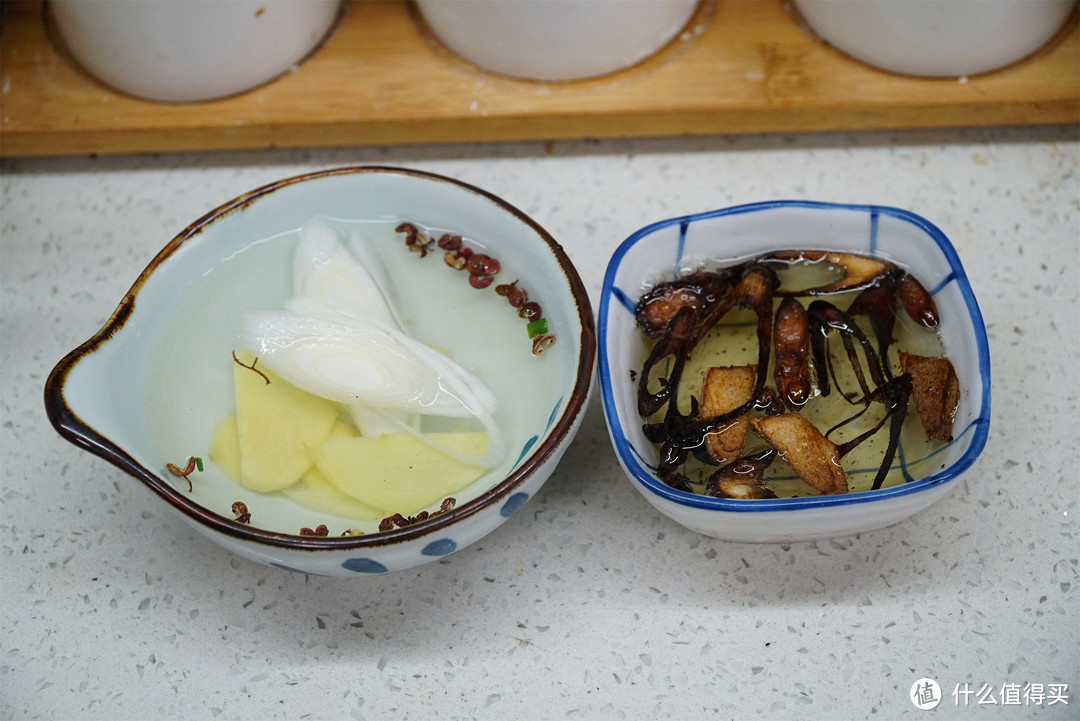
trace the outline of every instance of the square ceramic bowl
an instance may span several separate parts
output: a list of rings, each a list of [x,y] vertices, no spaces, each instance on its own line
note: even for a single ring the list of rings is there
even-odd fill
[[[136,477],[195,528],[230,551],[271,565],[313,574],[351,576],[400,570],[441,558],[480,539],[513,515],[545,483],[576,433],[590,390],[596,349],[592,312],[580,278],[559,244],[532,219],[488,192],[441,176],[396,168],[352,167],[289,178],[255,190],[208,213],[170,241],[141,274],[104,327],[57,364],[46,383],[45,400],[50,420],[63,437]],[[379,531],[380,523],[302,505],[283,493],[255,493],[235,484],[211,461],[189,476],[193,487],[167,470],[168,464],[183,467],[189,457],[208,459],[214,429],[234,405],[232,351],[236,350],[244,311],[281,306],[293,291],[292,258],[303,226],[314,218],[358,232],[371,243],[395,289],[401,313],[414,338],[448,352],[489,387],[499,401],[494,418],[503,436],[505,454],[478,480],[454,494],[456,507],[426,520]],[[490,287],[475,289],[465,273],[444,263],[444,252],[413,253],[396,227],[403,220],[464,235],[467,245],[500,261],[498,283],[517,281],[541,307],[555,342],[535,355],[525,319]],[[251,524],[238,523],[231,504],[239,500],[248,506]],[[300,529],[327,526],[328,536],[301,535]],[[365,535],[339,536],[352,528]]]
[[[606,422],[620,464],[634,487],[657,509],[685,527],[718,539],[743,542],[783,542],[813,540],[859,533],[893,524],[924,508],[942,496],[975,461],[986,443],[990,417],[990,364],[986,332],[977,303],[957,253],[945,235],[927,220],[898,208],[792,201],[777,201],[747,205],[657,222],[634,233],[617,249],[606,271],[598,313],[599,379]],[[768,499],[736,499],[705,496],[674,489],[656,478],[658,448],[646,438],[637,409],[637,382],[635,378],[648,354],[648,341],[636,326],[635,305],[645,289],[712,264],[742,260],[780,249],[813,249],[859,253],[890,260],[908,271],[929,290],[939,311],[941,340],[958,376],[961,394],[953,426],[953,440],[934,454],[933,472],[916,475],[903,484],[863,492]],[[906,457],[901,443],[899,463]]]

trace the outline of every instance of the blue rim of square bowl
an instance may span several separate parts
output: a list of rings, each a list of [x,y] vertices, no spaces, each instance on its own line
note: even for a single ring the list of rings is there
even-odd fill
[[[888,206],[849,204],[795,200],[777,200],[748,204],[658,221],[633,233],[617,249],[608,264],[602,288],[597,323],[598,351],[598,370],[604,414],[614,448],[621,461],[639,483],[661,498],[685,507],[722,511],[749,513],[824,508],[894,499],[920,492],[952,480],[969,468],[982,452],[988,436],[991,405],[990,390],[990,360],[985,325],[977,302],[955,248],[942,231],[927,220],[909,211]],[[633,297],[615,286],[615,278],[623,257],[638,241],[665,227],[680,225],[683,238],[688,226],[698,221],[731,215],[759,212],[779,208],[798,208],[863,212],[871,216],[888,216],[915,225],[932,238],[948,261],[951,272],[943,282],[929,291],[934,295],[951,283],[956,283],[972,321],[981,383],[981,403],[978,414],[952,442],[969,433],[973,435],[963,455],[945,469],[922,478],[888,488],[837,495],[754,500],[719,498],[679,491],[666,485],[641,463],[620,422],[615,405],[609,355],[607,346],[609,318],[613,308],[627,308],[625,301],[634,297],[642,289],[632,289]],[[875,254],[876,238],[869,238],[870,254]],[[677,268],[681,258],[675,258],[671,267]]]

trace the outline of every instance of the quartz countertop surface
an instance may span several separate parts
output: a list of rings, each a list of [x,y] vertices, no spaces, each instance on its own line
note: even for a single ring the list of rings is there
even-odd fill
[[[1080,706],[1080,542],[1077,529],[1080,370],[1080,134],[1076,126],[377,148],[6,160],[2,165],[0,432],[0,717],[7,719],[659,719],[1077,718]],[[51,366],[103,324],[141,269],[172,236],[213,207],[269,181],[307,171],[354,164],[400,165],[444,174],[490,190],[532,216],[564,245],[596,304],[607,259],[628,234],[655,220],[766,199],[805,199],[900,206],[927,217],[952,239],[966,267],[988,327],[993,373],[993,414],[988,446],[960,483],[936,504],[891,528],[827,541],[760,546],[719,542],[684,529],[652,509],[623,476],[609,442],[595,392],[579,434],[551,479],[523,510],[482,541],[427,566],[386,576],[334,580],[277,570],[231,555],[200,536],[140,483],[62,440],[49,426],[41,397]],[[909,693],[922,677],[939,683],[941,703],[933,712],[917,709]]]

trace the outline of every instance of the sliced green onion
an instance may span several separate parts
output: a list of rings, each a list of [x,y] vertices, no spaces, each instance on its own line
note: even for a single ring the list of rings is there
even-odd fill
[[[197,469],[199,472],[203,472],[203,460],[199,457],[195,457],[195,462]]]
[[[531,322],[527,326],[527,330],[529,338],[533,338],[537,335],[548,333],[548,324],[545,318],[541,318]]]

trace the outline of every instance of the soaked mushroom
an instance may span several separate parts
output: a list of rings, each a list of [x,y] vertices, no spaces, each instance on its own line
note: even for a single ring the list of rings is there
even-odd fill
[[[781,399],[788,409],[797,410],[807,403],[812,392],[809,359],[809,325],[806,310],[798,300],[792,297],[786,297],[781,303],[777,311],[773,334],[775,357],[774,379]]]
[[[659,284],[642,296],[635,309],[639,329],[655,342],[637,378],[639,410],[647,437],[660,447],[656,476],[675,489],[712,495],[736,498],[775,497],[763,474],[777,453],[811,487],[821,494],[847,493],[849,486],[841,461],[888,425],[888,434],[871,487],[880,489],[893,466],[909,404],[913,401],[929,440],[937,442],[949,440],[959,384],[948,360],[900,353],[900,376],[889,365],[900,308],[922,328],[934,333],[939,317],[931,294],[908,272],[886,260],[857,254],[814,250],[780,250],[718,270],[702,270],[675,281]],[[711,344],[744,322],[745,313],[732,323],[723,319],[738,311],[751,311],[755,319],[756,364],[699,366],[690,378],[705,377],[701,388],[684,388],[683,376],[691,357],[707,338]],[[799,411],[824,402],[842,414],[824,424]],[[788,274],[804,267],[815,267],[809,287],[787,286]],[[749,426],[769,445],[761,450],[746,433]],[[714,468],[688,474],[688,462]],[[688,414],[680,403],[680,393],[690,393]]]
[[[635,315],[640,329],[650,338],[658,337],[679,310],[684,307],[689,307],[696,311],[709,307],[725,294],[730,286],[730,273],[698,272],[677,280],[661,284],[642,296],[635,307]]]
[[[744,456],[712,473],[706,482],[705,495],[720,497],[750,499],[760,499],[777,498],[776,494],[763,482],[764,471],[772,462],[776,455],[776,450],[768,448],[750,455]]]
[[[912,375],[913,385],[913,398],[917,415],[928,439],[946,442],[952,440],[952,429],[955,413],[959,400],[959,384],[952,364],[947,358],[932,358],[901,352],[899,358],[904,372]]]
[[[808,420],[797,411],[772,417],[754,418],[750,422],[755,431],[762,435],[809,485],[823,495],[846,493],[848,489],[846,474],[840,463],[840,457],[836,446],[829,440]]]
[[[814,263],[824,262],[841,270],[843,274],[842,278],[832,283],[799,292],[803,295],[827,295],[860,289],[870,285],[897,267],[891,263],[868,256],[850,253],[806,250],[793,251],[777,251],[766,256],[764,260],[769,261],[775,260],[788,262],[799,261]]]
[[[699,414],[702,419],[711,419],[738,408],[746,408],[753,394],[757,369],[754,365],[732,367],[713,367],[709,369],[704,383]],[[728,424],[707,435],[705,439],[706,448],[711,458],[720,466],[729,463],[741,455],[748,433],[750,413],[748,409]]]

